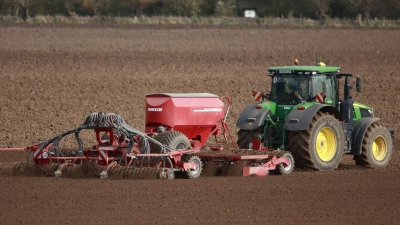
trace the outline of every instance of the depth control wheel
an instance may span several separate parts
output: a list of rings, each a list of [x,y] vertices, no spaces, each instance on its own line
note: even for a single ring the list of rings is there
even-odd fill
[[[161,168],[157,175],[157,178],[162,179],[172,180],[175,179],[175,174],[173,170],[171,169],[166,168],[162,168],[162,170]]]
[[[291,153],[289,152],[285,152],[281,154],[279,154],[279,157],[283,157],[287,159],[289,161],[289,165],[287,165],[283,163],[281,163],[277,166],[276,171],[279,175],[287,175],[291,173],[294,169],[294,165],[295,165],[294,159]]]
[[[202,171],[203,167],[203,164],[201,160],[198,156],[194,155],[184,155],[182,159],[183,162],[189,162],[197,164],[197,169],[190,169],[185,171],[187,178],[191,179],[195,179],[201,176]]]

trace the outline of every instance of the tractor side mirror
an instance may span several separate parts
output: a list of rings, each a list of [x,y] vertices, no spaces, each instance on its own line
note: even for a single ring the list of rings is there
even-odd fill
[[[357,92],[361,92],[362,81],[360,76],[357,76],[356,81],[356,88]]]

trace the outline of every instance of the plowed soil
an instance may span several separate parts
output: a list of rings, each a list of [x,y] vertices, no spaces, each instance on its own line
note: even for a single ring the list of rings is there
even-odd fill
[[[295,57],[303,64],[314,64],[317,58],[329,65],[342,66],[343,72],[360,74],[364,80],[362,93],[352,92],[352,99],[374,107],[375,116],[382,118],[382,125],[393,127],[397,133],[400,127],[397,105],[400,99],[400,77],[398,73],[400,54],[400,30],[378,29],[304,29],[202,26],[172,26],[32,25],[0,25],[0,147],[23,147],[38,143],[79,125],[91,111],[118,112],[133,127],[144,131],[144,95],[159,92],[207,92],[231,97],[233,104],[227,121],[233,133],[237,132],[235,122],[242,109],[253,101],[252,90],[269,91],[270,79],[265,72],[269,66],[289,65]],[[179,179],[171,180],[105,180],[85,178],[60,178],[11,175],[12,162],[26,161],[26,152],[0,152],[0,224],[400,224],[400,153],[396,150],[389,166],[384,169],[368,169],[356,166],[350,155],[345,155],[338,169],[330,172],[319,172],[297,169],[287,176],[249,177],[231,176],[217,177],[207,176],[194,180]]]

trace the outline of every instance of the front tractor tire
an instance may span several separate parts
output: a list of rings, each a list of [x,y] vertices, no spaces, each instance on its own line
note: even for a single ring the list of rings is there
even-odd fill
[[[308,128],[309,129],[298,131],[291,131],[288,138],[289,140],[288,150],[293,154],[295,161],[297,167],[304,167],[321,171],[328,171],[337,168],[344,152],[344,134],[338,121],[331,115],[329,113],[317,112],[314,116]]]
[[[376,123],[372,123],[368,128],[363,138],[362,142],[362,146],[361,155],[355,155],[354,158],[356,165],[359,165],[371,168],[385,168],[389,163],[391,159],[392,152],[393,146],[392,140],[389,131],[381,125]]]
[[[240,129],[238,133],[238,137],[237,144],[240,149],[251,149],[251,147],[250,145],[253,141],[254,140],[258,139],[258,135],[261,134],[263,134],[264,130],[264,126],[261,126],[254,130],[244,130]]]

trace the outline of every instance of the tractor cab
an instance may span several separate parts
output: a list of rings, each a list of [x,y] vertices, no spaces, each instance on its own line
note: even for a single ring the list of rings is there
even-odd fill
[[[330,105],[335,105],[337,100],[336,91],[336,73],[340,72],[341,68],[339,67],[313,66],[286,66],[284,67],[272,67],[268,69],[269,74],[272,78],[272,81],[270,97],[271,100],[280,104],[296,105],[302,102],[323,102]]]
[[[276,102],[279,104],[291,105],[295,105],[299,104],[303,100],[307,101],[310,97],[310,84],[309,86],[310,80],[308,77],[304,76],[280,75],[278,75],[273,77],[270,97],[272,101]]]

